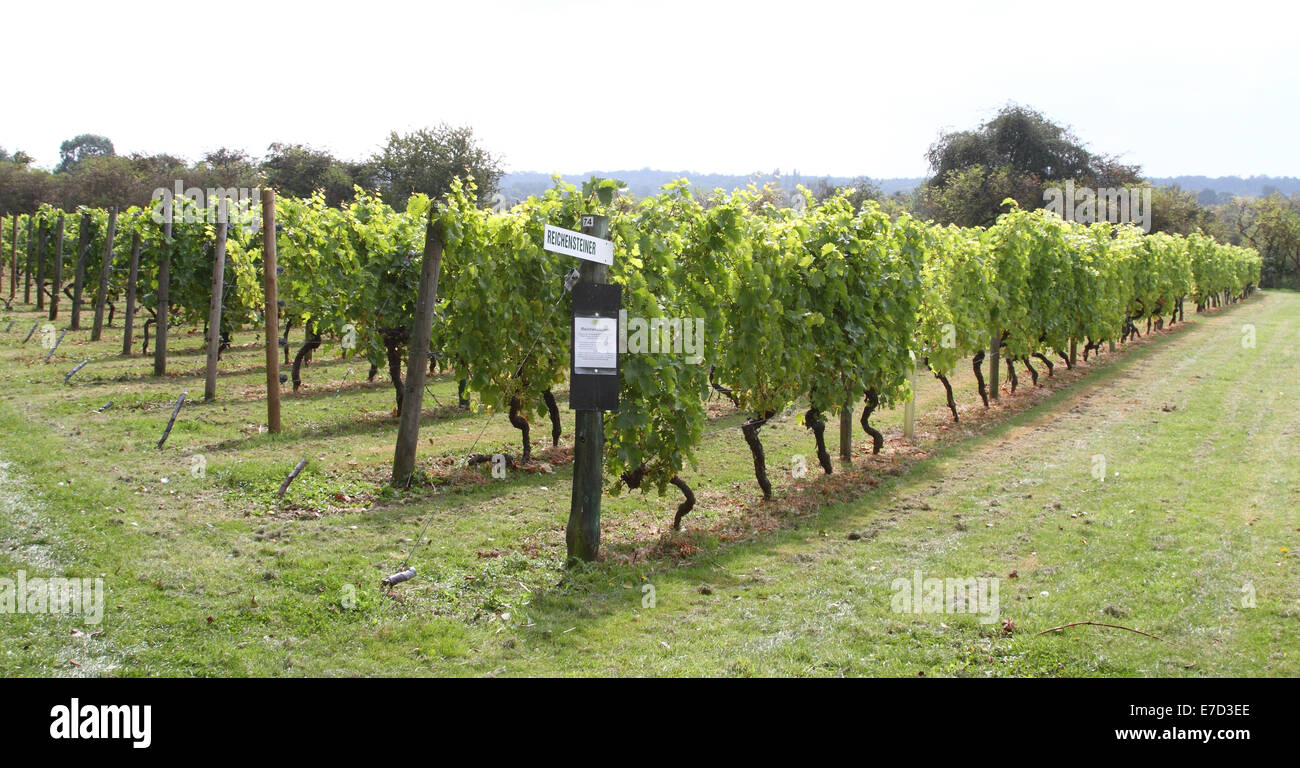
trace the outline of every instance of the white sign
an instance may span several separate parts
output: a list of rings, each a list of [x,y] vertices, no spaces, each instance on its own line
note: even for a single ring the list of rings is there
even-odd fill
[[[604,375],[617,375],[617,322],[615,318],[603,317],[574,317],[574,372]]]
[[[578,232],[557,227],[546,225],[544,232],[544,250],[563,254],[612,266],[613,256],[613,242]]]

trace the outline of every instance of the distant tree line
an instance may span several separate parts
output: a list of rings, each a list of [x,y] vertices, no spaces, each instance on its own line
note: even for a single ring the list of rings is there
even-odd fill
[[[1255,247],[1264,258],[1263,286],[1300,285],[1300,181],[1284,178],[1265,185],[1263,179],[1180,177],[1194,186],[1156,184],[1142,176],[1140,166],[1122,163],[1117,157],[1093,152],[1070,130],[1029,107],[1010,104],[975,129],[942,133],[926,154],[932,175],[912,187],[909,180],[875,180],[865,177],[810,177],[776,171],[743,176],[654,171],[596,172],[601,177],[622,179],[634,196],[652,195],[662,184],[686,175],[702,193],[715,188],[732,189],[754,183],[792,192],[798,185],[808,188],[817,200],[845,190],[856,203],[874,199],[889,214],[905,212],[930,220],[967,226],[990,226],[1005,209],[1002,202],[1011,197],[1027,210],[1044,207],[1044,190],[1070,182],[1093,189],[1151,186],[1151,230],[1183,235],[1199,231],[1224,242]],[[538,173],[510,174],[504,185],[500,158],[478,145],[470,128],[442,124],[408,133],[391,132],[381,149],[364,160],[348,160],[302,143],[271,143],[263,157],[255,158],[242,151],[219,147],[193,162],[167,154],[118,155],[109,137],[81,134],[61,143],[59,163],[51,170],[35,167],[28,152],[0,150],[0,215],[31,212],[46,201],[70,211],[79,205],[124,207],[148,204],[157,188],[172,189],[178,179],[187,188],[271,187],[283,194],[304,197],[320,191],[332,206],[350,201],[356,187],[380,192],[388,203],[401,209],[413,193],[441,196],[456,176],[473,176],[481,203],[494,199],[499,190],[509,202],[544,191],[553,184],[549,175]],[[1237,190],[1260,188],[1259,197],[1242,197]]]
[[[298,143],[271,143],[263,157],[253,157],[243,151],[219,147],[193,162],[169,154],[117,154],[110,138],[93,134],[81,134],[61,143],[59,163],[51,170],[35,167],[33,156],[21,150],[10,153],[0,147],[0,215],[33,212],[46,201],[71,211],[78,205],[125,208],[149,203],[157,188],[173,189],[178,180],[187,188],[270,187],[285,195],[306,197],[320,190],[332,206],[352,200],[355,187],[380,192],[388,203],[401,209],[412,194],[423,193],[436,197],[448,191],[453,177],[473,176],[481,201],[494,197],[502,172],[499,157],[479,146],[470,128],[442,124],[408,133],[391,132],[383,148],[367,159],[355,161],[340,158],[325,150]]]

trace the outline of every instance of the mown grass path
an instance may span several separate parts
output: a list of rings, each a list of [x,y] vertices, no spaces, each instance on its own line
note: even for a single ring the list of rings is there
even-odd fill
[[[542,602],[550,627],[570,620],[575,630],[520,654],[513,672],[576,671],[610,673],[982,675],[1294,675],[1300,672],[1300,592],[1292,550],[1300,536],[1300,454],[1295,450],[1300,418],[1292,404],[1300,394],[1300,296],[1273,293],[1241,307],[1198,319],[1194,327],[1144,345],[981,437],[950,446],[860,501],[830,507],[803,527],[727,551],[705,564],[654,573],[655,608],[641,608],[638,593]],[[986,625],[972,615],[895,613],[891,608],[892,583],[919,570],[928,578],[1000,577],[999,621]],[[1123,631],[1084,625],[1041,637],[1034,633],[1078,620],[1112,623],[1158,635],[1164,642]],[[1242,347],[1249,325],[1254,325],[1256,348]],[[1106,480],[1097,480],[1098,456],[1105,458]]]
[[[1076,374],[1056,373],[1069,386],[1004,394],[1005,421],[980,424],[966,378],[958,381],[964,427],[950,429],[933,383],[922,381],[923,459],[910,463],[874,461],[875,479],[842,496],[842,476],[781,482],[775,503],[758,504],[742,441],[724,432],[706,442],[695,483],[705,507],[679,536],[660,532],[674,500],[624,496],[607,502],[608,560],[578,574],[558,566],[569,486],[566,468],[465,488],[332,509],[334,494],[367,494],[391,453],[383,384],[344,392],[340,401],[326,387],[285,404],[299,426],[280,439],[256,433],[257,399],[189,408],[164,452],[147,451],[177,385],[114,372],[142,362],[102,363],[105,374],[78,389],[53,386],[18,338],[4,341],[0,451],[13,466],[3,484],[1,568],[107,577],[110,603],[99,636],[72,636],[69,617],[0,616],[0,671],[6,674],[1007,675],[1300,675],[1300,592],[1293,553],[1300,535],[1300,412],[1300,294],[1270,292],[1141,342]],[[893,583],[920,572],[924,578],[997,578],[998,614],[896,612]],[[386,595],[373,582],[401,562],[426,515],[434,519],[419,578]],[[298,454],[314,458],[297,507],[261,509]],[[774,466],[812,449],[805,433],[793,423],[764,431]],[[429,438],[466,443],[482,422],[449,412],[430,421]],[[230,358],[234,391],[256,386],[255,350]],[[1077,620],[1129,626],[1160,638],[1091,626],[1035,634]],[[85,413],[114,397],[126,411],[115,417]],[[209,479],[192,479],[190,455],[205,455]],[[487,438],[508,447],[511,431],[497,419]],[[311,372],[339,380],[343,363],[334,360]],[[882,414],[881,423],[895,448],[897,415]],[[433,391],[454,403],[454,383],[442,380]],[[809,502],[831,487],[846,501]],[[1256,347],[1243,347],[1246,325],[1253,325]],[[941,430],[957,439],[925,441]]]

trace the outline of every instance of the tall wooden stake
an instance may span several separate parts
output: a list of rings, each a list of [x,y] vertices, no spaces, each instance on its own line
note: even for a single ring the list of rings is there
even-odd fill
[[[904,437],[909,440],[915,438],[916,382],[916,361],[914,361],[909,375],[909,382],[911,390],[911,394],[905,404],[904,411]]]
[[[55,244],[49,311],[48,319],[53,320],[57,319],[59,303],[59,295],[61,291],[62,263],[65,228],[65,217],[60,213],[56,228]]]
[[[850,398],[840,410],[839,431],[840,460],[849,464],[852,459],[853,412],[853,402]]]
[[[13,224],[11,250],[10,290],[9,297],[11,301],[15,298],[17,285],[17,274],[18,270],[17,251],[18,228],[19,224],[19,216],[15,213],[13,216]]]
[[[204,399],[208,401],[215,400],[217,385],[217,367],[220,348],[222,311],[227,227],[223,210],[216,225],[211,292],[208,325],[207,358]],[[223,209],[226,207],[224,199],[219,204]]]
[[[44,286],[46,275],[45,260],[45,252],[48,241],[48,224],[42,221],[40,236],[38,240],[36,259],[36,307],[38,311],[45,311],[45,291]]]
[[[991,334],[989,358],[990,362],[989,391],[990,397],[995,400],[999,399],[1000,393],[999,363],[1000,359],[1001,332],[995,323]]]
[[[123,356],[132,356],[133,332],[133,325],[136,308],[136,294],[141,245],[141,238],[137,229],[133,234],[128,276],[125,313],[124,317]]]
[[[24,303],[30,304],[30,297],[31,275],[33,260],[33,246],[35,233],[34,228],[34,215],[29,215],[27,219],[27,236],[25,246],[24,292]]]
[[[87,256],[93,242],[91,230],[92,226],[92,220],[90,214],[82,214],[76,258],[75,262],[72,301],[72,311],[70,328],[74,330],[80,329],[80,321],[85,278]]]
[[[403,487],[408,484],[414,470],[423,397],[428,366],[429,350],[443,249],[441,224],[436,204],[430,210],[414,319],[409,342],[409,359],[399,422],[391,483],[395,487]]]
[[[603,413],[597,410],[577,410],[575,414],[575,436],[573,481],[570,514],[566,531],[568,561],[593,561],[597,558],[600,542],[600,522],[603,487],[602,477],[604,446]],[[606,265],[583,259],[579,266],[580,282],[603,284],[608,283],[608,270]],[[602,216],[591,216],[592,225],[582,227],[582,232],[606,240],[609,234],[609,218]]]
[[[117,210],[114,206],[110,211],[106,234],[105,248],[99,275],[99,282],[96,297],[96,305],[91,337],[91,341],[97,341],[101,339],[109,278],[112,267],[114,239],[116,232]]]
[[[275,434],[281,432],[278,331],[278,292],[276,266],[275,192],[270,189],[262,189],[264,285],[265,311],[266,319],[265,340],[268,422],[268,429]]]
[[[167,218],[163,225],[163,241],[159,257],[157,280],[155,333],[156,331],[153,375],[161,378],[166,372],[166,349],[170,303],[169,299],[170,267],[174,211],[170,205],[166,213]]]

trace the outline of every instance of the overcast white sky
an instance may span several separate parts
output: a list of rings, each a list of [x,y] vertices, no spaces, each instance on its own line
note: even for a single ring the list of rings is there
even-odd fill
[[[925,150],[942,129],[972,128],[1009,100],[1028,105],[1071,127],[1093,148],[1141,164],[1149,175],[1300,175],[1295,128],[1300,117],[1300,10],[1288,2],[1145,3],[1039,2],[960,3],[892,2],[604,2],[312,3],[226,0],[216,3],[130,4],[25,2],[6,6],[0,68],[8,84],[0,147],[29,151],[41,165],[54,165],[61,140],[85,132],[108,135],[119,152],[168,152],[192,159],[223,144],[260,155],[272,141],[303,142],[358,159],[374,151],[390,132],[444,122],[471,125],[487,148],[502,155],[508,170],[576,172],[643,168],[735,173],[780,169],[810,175],[922,176]]]

